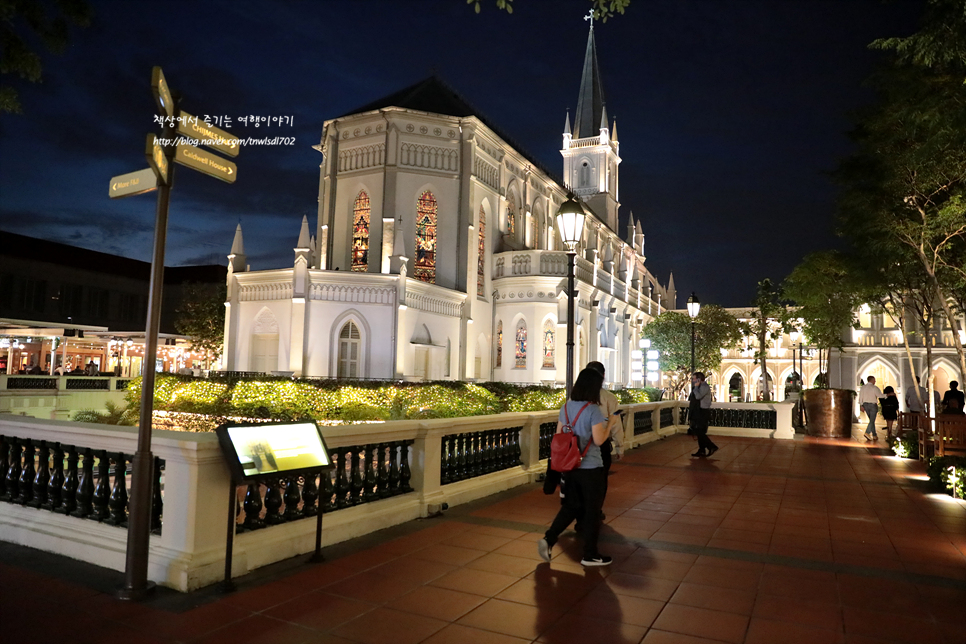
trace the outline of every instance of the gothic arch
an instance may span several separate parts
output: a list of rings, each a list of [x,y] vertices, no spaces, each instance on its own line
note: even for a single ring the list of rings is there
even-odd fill
[[[438,234],[440,209],[436,191],[429,187],[423,187],[417,194],[414,204],[415,208],[413,249],[414,248],[412,276],[416,279],[435,285],[438,271]]]
[[[269,373],[278,370],[279,338],[279,326],[276,316],[267,306],[263,306],[255,316],[250,336],[249,357],[249,363],[248,368],[253,371]]]
[[[343,328],[349,321],[353,322],[358,329],[360,334],[359,370],[358,377],[365,378],[370,374],[370,359],[372,331],[366,319],[357,309],[349,309],[334,319],[329,331],[330,345],[329,373],[330,377],[335,377],[338,373],[339,362],[340,334]]]
[[[893,362],[886,357],[881,355],[873,355],[865,361],[857,371],[855,375],[855,381],[854,385],[858,386],[859,380],[865,380],[868,375],[872,375],[877,377],[877,384],[881,390],[886,386],[899,387],[900,375],[898,370]]]
[[[258,333],[262,334],[273,333],[279,333],[279,326],[276,318],[274,314],[267,306],[263,306],[255,316],[252,329],[252,333]]]

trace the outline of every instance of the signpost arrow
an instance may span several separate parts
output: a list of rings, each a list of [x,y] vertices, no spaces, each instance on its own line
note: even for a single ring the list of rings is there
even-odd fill
[[[174,116],[174,101],[164,75],[160,66],[154,66],[152,72],[152,77],[151,86],[158,105],[160,115],[170,117]]]
[[[180,144],[176,147],[175,162],[229,183],[234,183],[237,177],[237,168],[235,164],[211,153],[193,146]]]
[[[178,134],[188,137],[201,140],[201,144],[216,150],[231,157],[237,157],[240,149],[239,138],[204,122],[181,110],[177,130]]]
[[[113,177],[110,182],[109,193],[109,198],[119,198],[147,193],[156,190],[158,186],[158,181],[157,176],[153,168],[147,168],[142,170]]]
[[[158,143],[157,138],[154,134],[148,134],[146,144],[145,155],[150,166],[156,173],[162,184],[168,185],[168,160],[164,153],[162,146]]]

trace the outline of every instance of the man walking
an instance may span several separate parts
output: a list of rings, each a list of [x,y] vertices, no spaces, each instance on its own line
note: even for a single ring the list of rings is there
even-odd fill
[[[719,450],[717,445],[713,443],[707,435],[712,397],[710,386],[705,381],[705,376],[703,372],[694,372],[691,379],[692,389],[689,399],[689,417],[691,429],[698,440],[699,450],[691,456],[696,457],[709,457]]]
[[[859,402],[869,421],[867,428],[864,435],[867,441],[878,441],[875,425],[875,421],[878,410],[878,399],[885,398],[885,394],[876,386],[876,378],[873,376],[869,376],[866,384],[861,387],[859,393]]]

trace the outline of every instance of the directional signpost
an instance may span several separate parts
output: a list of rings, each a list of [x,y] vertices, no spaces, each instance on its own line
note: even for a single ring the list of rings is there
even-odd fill
[[[132,461],[131,486],[124,581],[118,592],[119,598],[132,600],[143,599],[155,585],[147,580],[149,540],[150,536],[154,458],[151,449],[155,369],[154,360],[146,357],[156,356],[160,315],[169,197],[174,181],[174,167],[172,161],[233,184],[237,176],[237,165],[216,155],[187,144],[175,144],[175,136],[182,135],[232,157],[239,155],[240,139],[181,112],[160,67],[153,67],[151,85],[160,116],[165,117],[161,137],[148,134],[145,153],[150,168],[112,178],[109,193],[112,198],[131,196],[157,189],[158,198],[147,317],[144,359],[142,369],[141,400],[137,450]]]
[[[235,164],[202,149],[190,145],[180,144],[176,147],[175,162],[226,182],[234,183],[236,179],[237,169]]]
[[[113,177],[111,180],[109,191],[109,198],[118,198],[137,195],[156,190],[158,186],[158,178],[154,168],[147,168],[139,171]]]

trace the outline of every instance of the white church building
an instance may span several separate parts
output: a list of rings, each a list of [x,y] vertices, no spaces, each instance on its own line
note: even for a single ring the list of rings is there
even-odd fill
[[[577,256],[576,365],[595,359],[605,364],[610,385],[642,386],[631,380],[640,328],[663,310],[676,306],[673,276],[662,286],[645,265],[643,228],[632,216],[622,235],[618,229],[620,148],[615,123],[608,121],[592,26],[588,39],[573,128],[568,113],[562,139],[563,180],[525,154],[502,131],[435,76],[326,123],[317,150],[322,154],[316,230],[303,218],[291,268],[249,271],[239,224],[229,258],[223,368],[232,371],[282,372],[307,377],[432,380],[449,379],[562,384],[565,374],[567,257],[555,228],[555,214],[571,189],[589,210]]]

